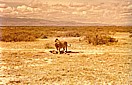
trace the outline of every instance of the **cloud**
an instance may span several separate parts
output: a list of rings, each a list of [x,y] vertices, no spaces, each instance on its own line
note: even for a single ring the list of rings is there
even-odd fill
[[[37,8],[33,8],[33,11],[36,13],[40,13],[42,10],[43,9]]]
[[[12,7],[7,7],[5,8],[0,8],[0,13],[4,14],[5,13],[10,13],[14,10],[13,9]]]
[[[13,11],[12,7],[8,7],[4,9],[3,12],[6,13],[11,13]]]
[[[0,8],[0,12],[2,13],[4,9],[2,8]]]
[[[32,12],[33,10],[33,8],[23,5],[21,6],[17,6],[17,11],[20,12]]]
[[[10,12],[12,10],[10,6],[9,8],[6,4],[0,4],[0,11],[1,13],[6,12]]]
[[[128,9],[131,9],[132,11],[132,4],[130,5],[128,5]]]
[[[17,11],[25,12],[23,11],[25,11],[27,7],[24,5],[23,6],[19,6],[17,7]]]
[[[29,15],[33,13],[41,13],[43,10],[40,8],[34,7],[34,8],[29,6],[23,5],[22,6],[18,6],[16,7],[16,11],[20,14],[29,14]]]
[[[8,6],[5,4],[0,4],[0,8],[6,8]]]

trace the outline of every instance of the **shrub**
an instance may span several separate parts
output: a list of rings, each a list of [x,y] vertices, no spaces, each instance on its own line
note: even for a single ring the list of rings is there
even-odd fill
[[[48,37],[45,35],[43,35],[39,38],[43,39],[47,39]]]
[[[85,41],[89,43],[90,44],[97,45],[108,44],[112,42],[117,42],[117,40],[116,39],[109,36],[105,34],[90,34],[86,36]]]
[[[80,37],[80,34],[76,32],[69,32],[64,35],[66,37]]]
[[[72,31],[72,32],[71,31],[70,32],[69,31],[63,32],[63,31],[59,31],[59,32],[51,33],[54,34],[54,36],[56,36],[56,37],[80,37],[81,35],[80,35],[81,34],[75,31],[75,32]],[[53,35],[52,35],[53,36]]]
[[[6,33],[2,35],[1,40],[1,41],[10,42],[15,41],[13,42],[26,41],[34,41],[36,38],[29,33],[25,32],[16,32],[14,33]]]
[[[131,38],[132,38],[132,34],[128,36],[130,37]]]

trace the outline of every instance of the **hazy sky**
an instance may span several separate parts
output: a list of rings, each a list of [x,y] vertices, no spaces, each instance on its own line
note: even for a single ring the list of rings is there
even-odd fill
[[[123,0],[20,0],[22,1],[18,0],[0,0],[0,1],[9,2],[22,2],[26,3],[24,2],[35,1],[39,1],[53,3],[66,3],[73,2],[74,3],[75,2],[80,3],[93,2],[107,2],[120,1],[125,1]],[[131,0],[126,0],[129,1]]]
[[[27,18],[42,19],[56,21],[71,21],[87,23],[98,23],[114,25],[132,25],[132,0],[20,0],[0,0],[0,17],[4,17],[19,18]]]

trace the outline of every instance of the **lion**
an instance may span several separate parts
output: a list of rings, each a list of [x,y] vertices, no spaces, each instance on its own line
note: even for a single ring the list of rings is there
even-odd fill
[[[60,53],[60,49],[63,48],[63,52],[66,53],[67,51],[67,42],[65,41],[61,41],[57,39],[55,39],[55,46],[58,52],[59,55]]]

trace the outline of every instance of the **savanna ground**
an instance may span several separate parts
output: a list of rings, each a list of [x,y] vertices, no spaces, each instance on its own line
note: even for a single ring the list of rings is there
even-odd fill
[[[89,26],[91,27],[1,27],[0,56],[0,85],[131,85],[132,83],[132,27],[117,27],[113,26],[109,27],[95,27]],[[99,32],[104,33],[118,40],[118,42],[104,44],[98,45],[92,45],[85,41],[82,37],[90,34],[91,33],[95,34]],[[54,41],[57,38],[61,40],[65,40],[71,45],[68,49],[69,53],[63,54],[53,54],[48,51],[55,50]]]

